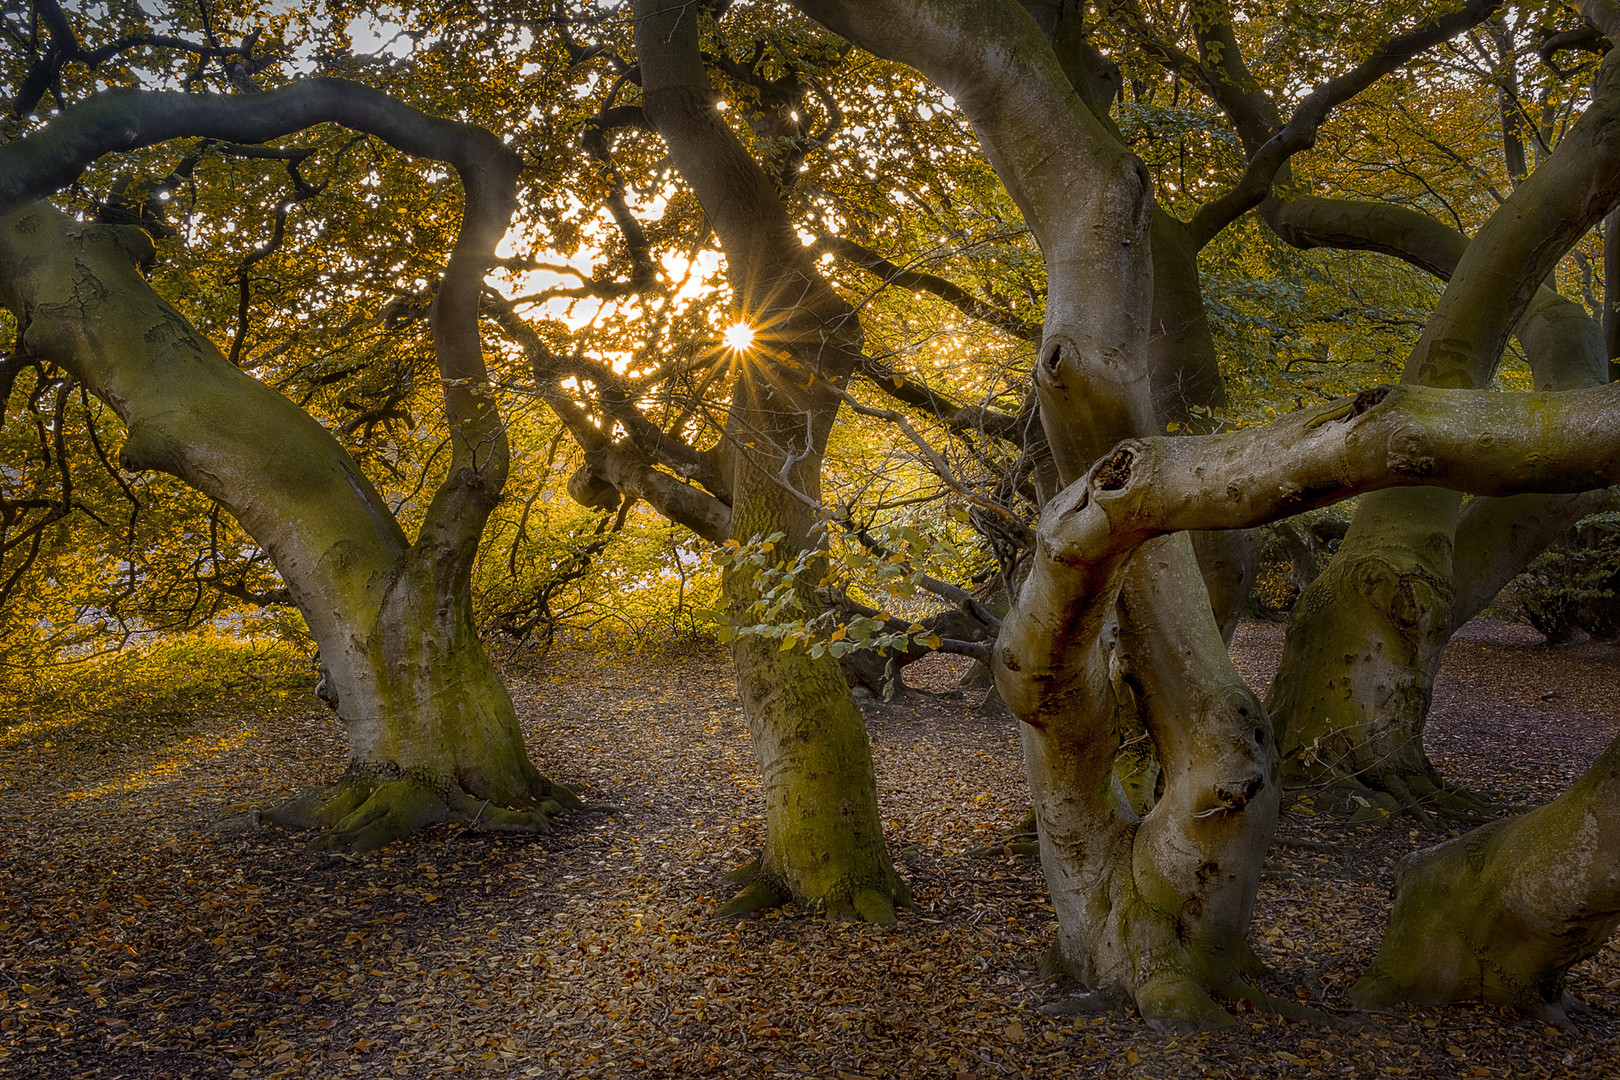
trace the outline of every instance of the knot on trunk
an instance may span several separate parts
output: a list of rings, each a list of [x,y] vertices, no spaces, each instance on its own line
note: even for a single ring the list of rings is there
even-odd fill
[[[1421,428],[1409,425],[1401,428],[1392,435],[1388,443],[1387,464],[1392,471],[1403,476],[1418,478],[1426,477],[1433,471],[1435,464],[1430,437]]]

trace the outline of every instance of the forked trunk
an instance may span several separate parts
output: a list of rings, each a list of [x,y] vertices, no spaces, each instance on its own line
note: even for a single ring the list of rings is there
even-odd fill
[[[124,468],[167,471],[221,503],[271,556],[321,649],[327,688],[352,743],[350,773],[336,788],[301,797],[280,814],[284,821],[333,827],[317,844],[328,847],[376,847],[432,819],[477,816],[480,827],[544,829],[546,814],[578,800],[541,778],[529,764],[510,701],[473,634],[466,576],[472,546],[429,533],[411,547],[379,495],[341,446],[308,414],[236,368],[145,283],[135,263],[152,255],[149,239],[138,229],[82,225],[43,205],[0,219],[0,298],[26,328],[25,344],[35,355],[60,365],[118,413],[130,432],[119,459]],[[478,477],[464,471],[452,477],[435,501],[490,500]]]

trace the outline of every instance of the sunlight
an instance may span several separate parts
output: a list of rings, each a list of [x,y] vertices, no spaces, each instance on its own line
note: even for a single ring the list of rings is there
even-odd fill
[[[727,346],[734,351],[739,352],[746,351],[752,344],[755,338],[755,330],[745,322],[739,321],[727,327],[722,334]]]

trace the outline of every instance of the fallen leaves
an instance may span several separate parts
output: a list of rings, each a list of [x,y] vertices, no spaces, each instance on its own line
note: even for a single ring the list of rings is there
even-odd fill
[[[311,699],[281,714],[223,706],[144,730],[140,714],[98,719],[94,742],[54,725],[50,768],[41,768],[27,738],[0,744],[0,777],[7,778],[0,827],[0,1072],[9,1078],[455,1076],[545,1078],[797,1076],[977,1080],[1017,1076],[1221,1077],[1601,1075],[1620,1050],[1620,957],[1613,946],[1574,973],[1573,988],[1599,1008],[1577,1040],[1494,1009],[1447,1008],[1363,1020],[1362,1031],[1322,1031],[1247,1012],[1232,1033],[1179,1038],[1156,1035],[1127,1013],[1040,1014],[1062,994],[1034,976],[1055,924],[1034,859],[963,857],[1011,830],[1026,808],[1015,724],[966,712],[961,701],[924,696],[867,710],[890,837],[919,901],[894,930],[830,923],[791,909],[732,924],[707,919],[730,895],[721,875],[751,857],[760,841],[761,797],[728,669],[716,660],[615,665],[564,655],[540,667],[508,670],[538,765],[622,813],[572,816],[539,842],[477,840],[445,827],[374,854],[312,857],[287,833],[210,831],[222,817],[330,777],[345,753],[328,714]],[[1281,829],[1301,846],[1275,846],[1256,917],[1255,949],[1278,973],[1265,990],[1337,1009],[1381,933],[1393,860],[1417,842],[1402,830],[1345,827],[1330,815],[1293,815]],[[1481,720],[1506,694],[1470,703],[1445,684],[1434,725],[1451,767],[1477,785],[1514,771]],[[1560,725],[1542,766],[1517,767],[1532,792],[1579,755],[1580,725],[1599,712],[1572,690],[1547,719]],[[952,672],[916,665],[907,679],[945,692]],[[179,764],[142,787],[119,786],[168,760]],[[1258,656],[1272,646],[1264,634],[1239,646]],[[1590,664],[1586,684],[1613,679]]]

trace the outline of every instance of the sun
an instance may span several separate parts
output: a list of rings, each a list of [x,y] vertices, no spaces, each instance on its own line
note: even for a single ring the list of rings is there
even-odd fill
[[[753,343],[755,336],[755,330],[746,323],[739,321],[727,327],[722,334],[727,347],[738,352],[746,351]]]

